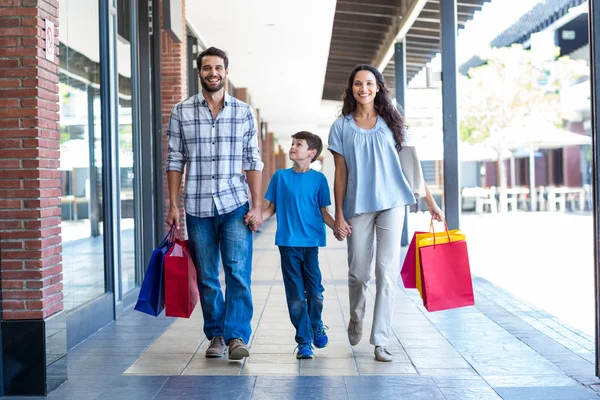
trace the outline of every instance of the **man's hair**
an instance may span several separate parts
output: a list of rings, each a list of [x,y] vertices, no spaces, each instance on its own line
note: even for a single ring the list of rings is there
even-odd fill
[[[320,154],[323,148],[322,140],[319,136],[307,131],[300,131],[293,135],[292,134],[292,138],[301,140],[305,140],[307,144],[309,150],[316,149],[317,153],[316,154],[311,161],[312,162],[316,161]]]
[[[216,56],[222,58],[224,61],[224,66],[226,70],[228,68],[229,60],[225,52],[222,50],[215,47],[209,47],[198,55],[197,60],[196,59],[198,71],[200,71],[202,64],[202,58],[206,56]]]

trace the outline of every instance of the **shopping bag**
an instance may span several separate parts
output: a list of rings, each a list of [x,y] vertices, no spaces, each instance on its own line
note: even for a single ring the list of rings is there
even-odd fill
[[[447,234],[443,231],[439,232],[435,232],[433,225],[433,218],[430,223],[430,231],[428,232],[415,234],[414,240],[416,241],[415,248],[415,285],[422,299],[423,296],[422,291],[421,272],[420,247],[433,245],[434,238],[438,239],[440,243],[449,240],[446,238]],[[467,239],[460,229],[448,231],[449,238],[454,241]]]
[[[165,316],[189,318],[191,315],[199,299],[199,295],[197,283],[196,269],[192,260],[187,240],[176,237],[173,244],[165,256],[164,269],[165,291]]]
[[[422,293],[423,303],[426,309],[431,312],[473,305],[474,299],[466,239],[454,239],[446,227],[446,238],[439,238],[435,237],[423,239],[419,248],[422,280]]]
[[[172,228],[159,245],[153,252],[149,261],[141,287],[137,302],[134,308],[136,310],[153,316],[157,316],[164,310],[164,284],[163,280],[164,266],[164,257],[173,241],[173,233],[174,227],[170,227]]]
[[[405,288],[417,288],[416,283],[416,271],[419,267],[417,264],[417,257],[418,253],[417,248],[417,241],[418,243],[417,235],[423,235],[429,233],[427,232],[416,231],[414,234],[412,239],[410,243],[402,266],[401,273],[401,277]]]

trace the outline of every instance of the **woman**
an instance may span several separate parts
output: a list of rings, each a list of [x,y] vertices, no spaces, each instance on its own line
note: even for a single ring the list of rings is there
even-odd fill
[[[393,356],[387,348],[390,335],[397,279],[400,267],[401,239],[406,205],[415,203],[415,195],[424,194],[426,203],[433,218],[439,221],[443,220],[443,215],[427,188],[421,183],[422,190],[411,188],[409,181],[422,181],[422,175],[414,149],[406,147],[403,151],[405,126],[403,118],[394,105],[384,84],[382,74],[371,65],[357,65],[350,75],[343,97],[343,106],[341,115],[332,125],[329,136],[329,150],[334,154],[335,168],[334,191],[336,212],[335,221],[335,234],[348,239],[348,258],[349,270],[348,279],[350,303],[349,341],[354,347],[361,339],[365,312],[367,283],[370,279],[370,267],[375,256],[376,297],[370,343],[375,346],[375,358],[379,361],[393,361]],[[413,170],[408,174],[402,168],[399,153],[405,155],[415,154],[414,161],[420,178],[412,180]],[[375,236],[377,240],[376,251],[374,247]]]

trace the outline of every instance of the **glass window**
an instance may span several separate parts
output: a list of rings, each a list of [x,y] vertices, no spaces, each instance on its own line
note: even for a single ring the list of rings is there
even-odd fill
[[[132,63],[131,26],[131,0],[120,0],[118,4],[117,11],[119,25],[118,29],[119,35],[117,42],[118,97],[119,151],[118,161],[119,165],[120,203],[120,217],[121,263],[122,293],[127,292],[135,287],[136,242],[135,237],[135,215],[136,199],[134,187],[134,154],[132,98],[132,72],[131,67]]]
[[[105,293],[103,224],[102,205],[102,157],[100,115],[100,91],[99,36],[98,2],[82,0],[60,0],[61,29],[59,90],[60,124],[60,149],[61,213],[62,219],[64,306],[66,310],[71,310]]]

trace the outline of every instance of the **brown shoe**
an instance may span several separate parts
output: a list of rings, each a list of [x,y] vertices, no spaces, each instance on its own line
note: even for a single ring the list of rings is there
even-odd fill
[[[206,358],[216,358],[223,357],[225,352],[226,348],[223,336],[216,336],[211,339],[210,344],[205,353]]]
[[[236,338],[229,341],[229,359],[234,360],[240,360],[244,358],[249,356],[249,348],[241,338]]]

